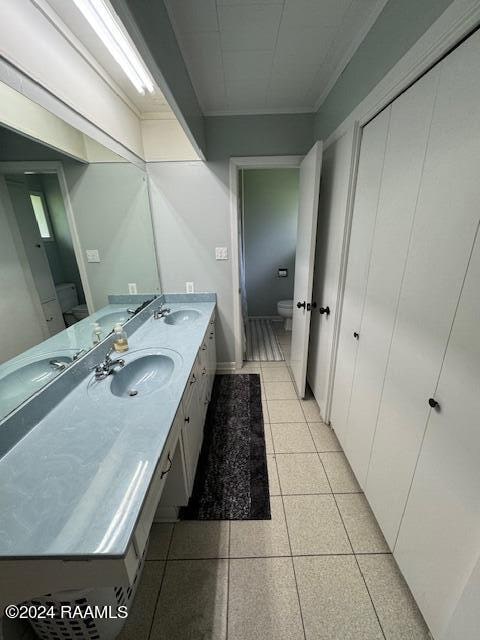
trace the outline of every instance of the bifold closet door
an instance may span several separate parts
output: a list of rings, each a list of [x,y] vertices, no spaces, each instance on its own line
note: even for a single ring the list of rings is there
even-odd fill
[[[394,554],[436,638],[443,639],[448,622],[476,564],[480,548],[480,343],[478,335],[480,323],[480,238],[477,237],[455,319],[438,385],[433,397],[439,404],[439,409],[431,409],[427,428]],[[480,628],[480,609],[476,602],[476,626],[466,638],[473,638]]]
[[[362,488],[365,484],[395,319],[421,178],[439,73],[436,68],[396,100],[392,105],[383,172],[370,263],[355,371],[354,375],[345,446],[345,452]]]
[[[478,223],[480,200],[480,73],[480,33],[476,33],[440,63],[440,75],[419,196],[390,353],[366,486],[366,494],[390,547],[394,546],[430,410],[429,401],[435,390]]]
[[[331,423],[340,441],[344,446],[345,440],[348,411],[358,340],[354,334],[358,334],[362,315],[369,262],[383,166],[387,134],[391,107],[388,107],[363,129],[361,145],[348,257],[348,261],[338,346],[332,402]]]

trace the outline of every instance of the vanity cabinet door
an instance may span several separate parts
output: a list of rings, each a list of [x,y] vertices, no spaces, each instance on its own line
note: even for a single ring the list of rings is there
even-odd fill
[[[217,359],[216,356],[216,340],[215,323],[213,319],[209,325],[206,338],[207,348],[207,385],[208,399],[210,402],[213,384],[216,372]]]
[[[189,485],[189,492],[193,486],[196,468],[203,438],[204,414],[204,406],[201,394],[202,384],[201,380],[202,376],[197,362],[193,372],[194,376],[194,381],[189,381],[190,388],[186,390],[184,397],[182,401],[184,417],[184,421],[182,432]]]

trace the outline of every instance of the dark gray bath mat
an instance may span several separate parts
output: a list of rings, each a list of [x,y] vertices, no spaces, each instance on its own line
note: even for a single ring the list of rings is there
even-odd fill
[[[261,396],[260,376],[256,374],[216,375],[205,425],[204,439],[197,468],[192,496],[188,506],[181,510],[180,519],[209,520],[242,520],[271,519],[265,443]]]

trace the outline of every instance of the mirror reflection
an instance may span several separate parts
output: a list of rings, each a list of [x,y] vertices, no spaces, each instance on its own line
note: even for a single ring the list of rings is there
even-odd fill
[[[117,323],[125,324],[145,301],[160,293],[146,177],[145,172],[74,129],[76,137],[81,136],[85,153],[79,157],[47,146],[39,139],[34,140],[11,128],[0,126],[0,304],[2,323],[0,335],[0,419],[49,382],[95,345],[107,337]]]

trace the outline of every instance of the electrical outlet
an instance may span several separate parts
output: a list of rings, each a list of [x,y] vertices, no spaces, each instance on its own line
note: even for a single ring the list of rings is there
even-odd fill
[[[128,283],[128,290],[131,295],[137,294],[137,287],[136,283]]]
[[[194,283],[192,282],[186,282],[186,292],[187,294],[191,294],[194,293]]]
[[[95,249],[89,249],[91,250],[86,250],[86,252],[87,262],[92,263],[99,263],[100,261],[99,251]]]
[[[227,260],[228,258],[228,248],[226,247],[216,247],[215,250],[215,259],[218,260]]]

